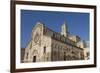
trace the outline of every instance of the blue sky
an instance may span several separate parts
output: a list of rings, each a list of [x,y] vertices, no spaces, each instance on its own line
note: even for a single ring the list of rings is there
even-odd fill
[[[31,37],[32,29],[35,24],[39,21],[40,21],[46,25],[48,27],[57,32],[60,32],[61,30],[61,28],[60,28],[63,23],[66,22],[67,25],[69,29],[67,29],[71,32],[69,33],[73,35],[77,35],[79,36],[84,40],[89,41],[89,13],[85,13],[73,12],[64,12],[48,11],[44,11],[28,10],[21,10],[21,47],[24,48],[25,48],[29,41],[30,41]]]

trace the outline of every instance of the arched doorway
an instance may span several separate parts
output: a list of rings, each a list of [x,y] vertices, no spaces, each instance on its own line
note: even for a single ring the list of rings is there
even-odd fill
[[[38,60],[38,51],[37,50],[33,50],[32,61],[33,62],[37,62]]]
[[[37,62],[36,61],[37,56],[33,56],[33,62]]]

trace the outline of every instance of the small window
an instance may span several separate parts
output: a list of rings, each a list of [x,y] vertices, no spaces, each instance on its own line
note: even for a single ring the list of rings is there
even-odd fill
[[[46,53],[46,47],[44,47],[44,53]]]
[[[26,58],[27,60],[28,58],[28,52]]]
[[[55,36],[54,32],[53,34],[53,38]]]
[[[66,52],[64,52],[64,62],[66,59]]]

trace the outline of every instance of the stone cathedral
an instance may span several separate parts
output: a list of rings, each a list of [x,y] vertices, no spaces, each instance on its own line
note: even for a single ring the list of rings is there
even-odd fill
[[[80,38],[81,37],[75,35],[71,35],[68,29],[68,27],[66,23],[62,24],[61,27],[61,32],[56,32],[51,29],[47,27],[42,23],[41,22],[37,22],[33,28],[31,36],[31,39],[25,49],[25,51],[23,61],[24,63],[29,62],[27,63],[32,62],[41,62],[56,61],[64,61],[79,60],[87,60],[88,58],[87,53],[89,52],[85,49],[89,48],[86,46],[86,42]]]

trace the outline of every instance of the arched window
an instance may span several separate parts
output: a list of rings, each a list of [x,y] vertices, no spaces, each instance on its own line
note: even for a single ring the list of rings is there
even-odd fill
[[[44,53],[46,53],[46,46],[44,46]]]

